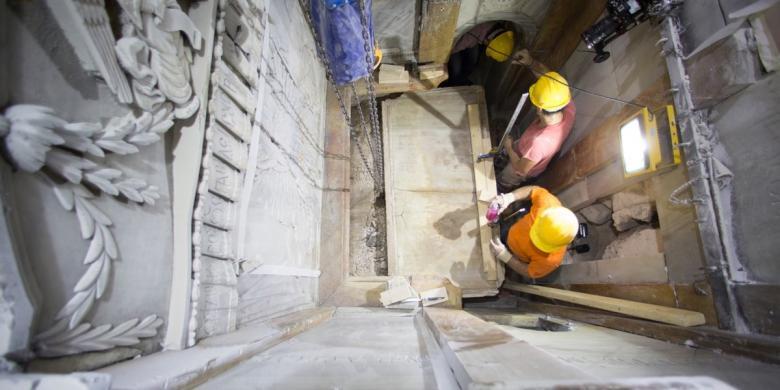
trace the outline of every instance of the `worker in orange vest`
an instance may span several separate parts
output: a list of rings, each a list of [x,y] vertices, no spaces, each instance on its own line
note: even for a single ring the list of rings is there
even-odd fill
[[[558,73],[549,70],[546,66],[532,58],[528,51],[524,49],[515,54],[513,63],[527,65],[538,78],[537,82],[529,88],[529,98],[532,104],[536,107],[537,117],[516,140],[508,136],[505,143],[510,162],[498,175],[497,180],[501,189],[508,190],[516,188],[541,174],[559,150],[571,131],[574,121],[576,110],[567,81]]]
[[[491,249],[496,258],[525,278],[536,279],[545,277],[558,268],[564,257],[567,247],[575,238],[579,229],[579,222],[572,211],[562,206],[559,200],[544,188],[536,186],[524,186],[509,193],[499,194],[492,202],[490,207],[499,207],[499,215],[510,214],[500,219],[500,236],[491,240]]]

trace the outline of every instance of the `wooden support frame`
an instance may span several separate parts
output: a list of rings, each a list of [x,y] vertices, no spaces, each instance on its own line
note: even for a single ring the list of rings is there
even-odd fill
[[[470,104],[467,108],[468,118],[471,135],[472,156],[473,160],[475,188],[476,194],[480,240],[483,262],[483,270],[487,280],[497,280],[497,261],[490,249],[490,243],[493,233],[486,216],[488,206],[486,202],[495,197],[497,193],[494,168],[491,160],[478,161],[479,155],[489,152],[491,148],[489,131],[481,119],[480,107],[476,104]]]
[[[502,287],[510,290],[568,302],[632,316],[684,327],[702,325],[706,322],[703,314],[698,312],[625,300],[553,288],[533,285],[527,285],[506,281]]]

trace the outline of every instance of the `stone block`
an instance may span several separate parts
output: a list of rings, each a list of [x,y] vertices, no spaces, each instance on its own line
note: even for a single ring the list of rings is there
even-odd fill
[[[655,214],[652,205],[648,203],[644,204],[640,204],[619,210],[612,214],[613,224],[616,230],[621,231],[625,231],[636,226],[641,222],[650,222]]]
[[[628,232],[619,235],[618,238],[606,247],[604,253],[603,258],[607,259],[612,258],[640,257],[659,252],[658,247],[657,230],[648,227],[644,227]]]
[[[695,107],[699,109],[711,106],[727,98],[754,83],[761,78],[760,61],[751,41],[749,28],[738,28],[729,35],[717,40],[720,36],[720,32],[705,42],[690,55],[686,62]],[[731,32],[730,26],[724,27],[724,31]]]
[[[624,191],[616,193],[612,196],[612,207],[613,213],[630,207],[635,205],[651,203],[651,199],[646,194],[633,191]]]
[[[602,203],[597,203],[590,206],[583,208],[580,212],[587,222],[592,224],[599,225],[603,224],[609,221],[612,215],[612,211]]]
[[[405,70],[404,66],[396,65],[382,64],[379,71],[379,83],[384,84],[409,83],[409,73]]]

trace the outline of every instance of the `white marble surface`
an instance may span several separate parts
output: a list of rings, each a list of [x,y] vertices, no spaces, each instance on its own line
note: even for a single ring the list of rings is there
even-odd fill
[[[435,389],[434,376],[413,316],[400,312],[350,308],[339,308],[330,321],[249,359],[243,363],[204,384],[201,389],[237,389],[241,388],[268,389],[286,388],[303,389],[337,388],[342,389]]]

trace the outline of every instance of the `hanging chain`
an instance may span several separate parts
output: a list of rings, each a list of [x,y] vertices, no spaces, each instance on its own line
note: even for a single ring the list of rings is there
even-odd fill
[[[360,144],[357,140],[356,133],[342,95],[340,90],[336,84],[329,61],[327,58],[318,33],[315,29],[310,9],[310,1],[303,0],[299,0],[299,4],[305,17],[315,43],[316,51],[318,57],[325,67],[326,77],[329,83],[333,89],[338,101],[340,109],[345,121],[349,125],[350,136],[354,143],[368,174],[373,180],[375,187],[379,187],[380,184],[377,178],[378,175],[373,172]],[[320,9],[326,12],[326,8],[321,0],[320,0]]]
[[[384,167],[381,134],[381,128],[379,124],[379,118],[373,80],[373,54],[371,48],[373,44],[368,29],[368,23],[367,10],[365,4],[365,0],[359,0],[358,3],[361,16],[362,36],[363,34],[367,70],[366,85],[368,92],[370,114],[373,140],[375,145],[379,146],[377,152],[374,156],[378,181],[378,193],[384,193]]]
[[[371,130],[368,125],[365,118],[362,104],[358,98],[357,106],[357,110],[359,115],[360,123],[360,129],[362,130],[366,137],[365,137],[373,158],[374,166],[374,172],[380,172],[377,168],[377,163],[376,156],[382,152],[382,148],[381,144],[376,143],[376,139],[373,139]],[[356,86],[356,83],[352,82],[350,85],[353,96],[359,96]],[[359,142],[356,138],[355,142]]]

